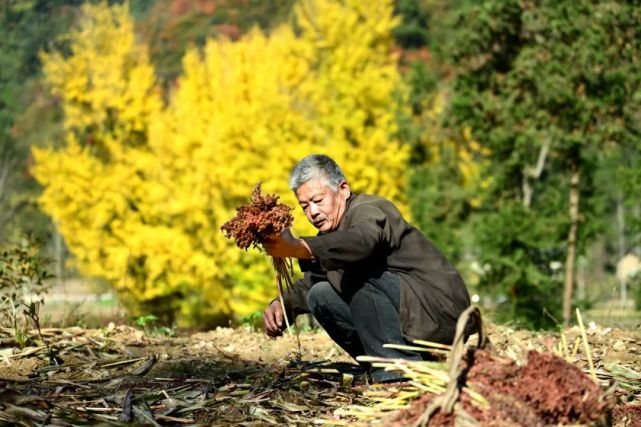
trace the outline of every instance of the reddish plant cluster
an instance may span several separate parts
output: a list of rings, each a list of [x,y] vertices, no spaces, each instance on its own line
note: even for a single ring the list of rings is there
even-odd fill
[[[284,204],[278,202],[279,196],[267,194],[261,196],[261,184],[258,182],[251,195],[251,201],[247,204],[237,208],[237,212],[236,216],[224,224],[221,228],[226,237],[235,239],[237,246],[244,250],[252,246],[257,247],[269,235],[279,233],[285,229],[290,227],[293,221],[293,217],[291,213],[292,208]]]
[[[641,427],[641,404],[623,404],[616,407],[613,411],[613,425],[621,425],[629,427]]]
[[[490,406],[484,410],[474,405],[468,395],[464,392],[460,397],[460,403],[465,410],[482,425],[511,425],[534,426],[578,424],[594,425],[606,420],[611,409],[611,403],[604,396],[598,385],[577,367],[550,353],[529,352],[526,366],[518,366],[513,360],[500,358],[484,350],[477,349],[468,352],[466,383],[486,398]],[[434,395],[428,394],[413,402],[410,409],[396,414],[389,419],[387,425],[397,426],[414,424],[433,401]],[[456,426],[456,413],[447,414],[438,411],[430,420],[429,426]]]

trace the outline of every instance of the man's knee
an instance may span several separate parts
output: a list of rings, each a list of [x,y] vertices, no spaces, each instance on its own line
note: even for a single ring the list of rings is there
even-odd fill
[[[307,298],[308,306],[312,313],[316,313],[320,309],[325,307],[338,297],[335,291],[329,282],[321,282],[314,284],[309,291]]]

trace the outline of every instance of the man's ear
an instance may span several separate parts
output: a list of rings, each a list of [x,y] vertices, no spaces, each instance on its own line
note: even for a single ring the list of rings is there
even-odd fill
[[[341,182],[338,189],[341,195],[346,199],[351,195],[351,189],[347,181],[341,181]]]

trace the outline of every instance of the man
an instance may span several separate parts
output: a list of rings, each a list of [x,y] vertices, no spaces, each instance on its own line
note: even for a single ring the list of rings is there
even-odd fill
[[[290,184],[307,218],[319,231],[317,236],[297,239],[287,230],[262,244],[271,256],[297,258],[305,277],[293,286],[285,296],[285,308],[291,316],[311,312],[333,340],[353,357],[364,355],[421,360],[421,353],[383,347],[385,343],[405,344],[417,339],[450,344],[454,336],[457,318],[470,304],[469,295],[460,275],[438,250],[415,228],[405,221],[399,211],[390,201],[377,196],[353,193],[341,169],[331,158],[323,155],[310,155],[301,160],[292,170]],[[280,304],[276,299],[268,306],[263,317],[266,333],[271,336],[280,336],[285,326]],[[375,368],[369,373],[374,382],[396,381],[400,375]]]

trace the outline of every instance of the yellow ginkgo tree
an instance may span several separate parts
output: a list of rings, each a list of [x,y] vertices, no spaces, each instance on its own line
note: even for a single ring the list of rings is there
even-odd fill
[[[297,4],[293,24],[280,26],[268,35],[254,29],[237,41],[223,39],[209,40],[202,50],[190,49],[183,59],[183,72],[163,104],[144,43],[137,42],[127,6],[86,5],[78,27],[67,34],[71,54],[43,54],[45,79],[54,95],[60,97],[65,113],[66,139],[62,147],[35,150],[34,174],[43,186],[42,207],[55,219],[82,273],[107,279],[133,310],[181,319],[185,324],[210,323],[259,309],[276,293],[268,258],[256,251],[242,252],[223,236],[219,227],[234,214],[234,208],[247,201],[255,184],[261,180],[265,191],[280,194],[283,201],[295,207],[295,200],[287,185],[287,174],[295,162],[309,153],[320,152],[334,157],[344,168],[355,190],[388,196],[406,209],[403,197],[407,151],[397,139],[395,117],[404,96],[392,48],[391,30],[396,24],[390,0],[372,2],[311,0]],[[314,232],[298,212],[294,231],[303,235]]]

